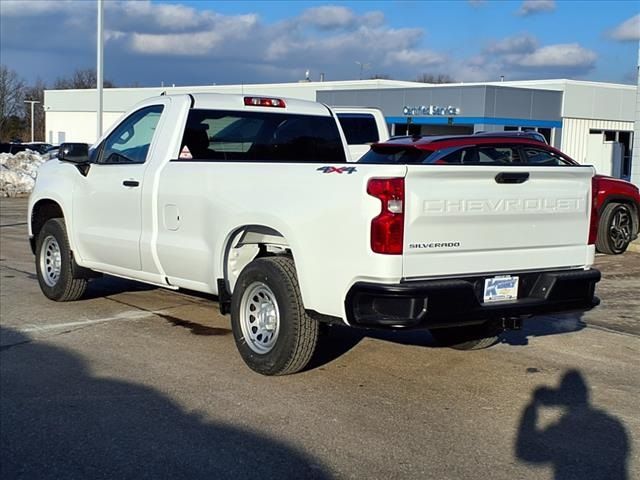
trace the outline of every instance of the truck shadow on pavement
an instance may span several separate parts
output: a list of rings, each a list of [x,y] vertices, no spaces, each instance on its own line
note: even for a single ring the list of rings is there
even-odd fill
[[[501,335],[500,342],[514,346],[522,346],[530,344],[528,338],[562,334],[579,331],[586,328],[587,324],[582,319],[582,313],[540,317],[534,317],[524,320],[522,329],[518,330],[512,330],[505,332]]]
[[[345,354],[356,346],[365,338],[372,338],[392,343],[429,348],[447,348],[440,345],[436,342],[427,329],[417,329],[398,331],[353,328],[336,325],[334,326],[323,326],[323,333],[320,346],[308,369],[320,367],[335,360]],[[585,328],[586,324],[582,319],[582,314],[570,314],[551,317],[535,317],[524,320],[522,330],[510,330],[501,334],[499,343],[515,346],[527,346],[530,338],[543,336],[564,334],[581,330]]]
[[[630,441],[624,425],[612,415],[591,405],[588,385],[582,374],[576,370],[569,370],[563,375],[558,388],[539,387],[534,391],[530,402],[523,411],[514,445],[515,455],[521,461],[532,464],[549,465],[554,469],[554,480],[624,480],[628,478],[627,458],[630,448]],[[558,409],[562,412],[559,419],[545,427],[539,425],[549,411]]]
[[[111,276],[106,274],[96,278],[92,279],[89,283],[86,291],[82,298],[84,300],[106,297],[123,293],[155,290],[159,288],[153,285],[143,283],[136,281]]]
[[[14,330],[2,328],[0,332],[0,408],[2,423],[0,434],[0,478],[7,480],[17,478],[62,479],[114,478],[123,479],[205,479],[234,479],[333,478],[327,468],[308,454],[283,442],[254,431],[209,420],[196,413],[187,412],[173,400],[153,388],[111,378],[100,378],[93,375],[81,357],[69,351],[30,338]]]

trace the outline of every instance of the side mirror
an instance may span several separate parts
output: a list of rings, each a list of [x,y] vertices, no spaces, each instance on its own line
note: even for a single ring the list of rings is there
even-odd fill
[[[85,143],[64,143],[59,146],[58,157],[59,160],[77,164],[85,164],[89,163],[89,145]]]

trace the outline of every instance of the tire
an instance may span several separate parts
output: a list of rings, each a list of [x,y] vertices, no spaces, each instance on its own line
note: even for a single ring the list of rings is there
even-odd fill
[[[633,225],[632,215],[631,211],[627,205],[618,203],[609,203],[603,210],[599,221],[597,234],[596,247],[599,252],[614,255],[621,254],[625,252],[631,240]]]
[[[63,302],[76,300],[82,297],[87,287],[87,279],[75,276],[74,271],[71,252],[64,222],[62,218],[54,218],[49,220],[44,224],[37,237],[36,244],[36,269],[38,281],[41,289],[45,296],[52,300]]]
[[[438,344],[458,350],[478,350],[487,348],[496,344],[503,329],[497,322],[487,322],[483,324],[463,327],[439,328],[430,330],[430,332]]]
[[[308,316],[302,302],[293,260],[287,257],[267,257],[254,260],[244,268],[237,281],[233,292],[231,306],[231,323],[236,345],[243,360],[253,370],[264,375],[282,375],[295,373],[305,368],[311,359],[317,346],[319,333],[319,323]]]

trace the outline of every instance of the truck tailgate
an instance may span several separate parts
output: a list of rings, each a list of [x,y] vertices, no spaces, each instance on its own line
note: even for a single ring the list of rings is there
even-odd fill
[[[405,230],[403,264],[403,277],[408,279],[473,273],[510,272],[549,268],[580,267],[588,263],[592,250],[587,244],[589,225],[592,167],[584,166],[543,167],[519,166],[409,165],[405,182]]]

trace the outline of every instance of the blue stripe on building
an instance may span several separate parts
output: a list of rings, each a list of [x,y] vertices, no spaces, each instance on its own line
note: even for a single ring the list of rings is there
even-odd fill
[[[410,117],[411,123],[418,125],[468,125],[483,124],[513,126],[551,128],[562,128],[562,121],[539,120],[531,119],[480,117],[465,117],[455,116],[451,117],[441,116],[415,116],[411,117],[405,116],[394,116],[390,117],[385,117],[387,123],[403,124],[407,124]]]

